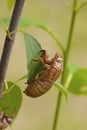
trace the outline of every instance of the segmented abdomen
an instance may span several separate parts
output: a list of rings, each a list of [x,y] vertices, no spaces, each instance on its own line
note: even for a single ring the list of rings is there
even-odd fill
[[[38,74],[37,79],[34,80],[30,83],[28,85],[24,92],[25,94],[31,97],[38,97],[42,95],[48,91],[51,87],[55,81],[59,76],[62,70],[62,62],[56,62],[58,61],[54,62],[50,65],[47,65],[47,66],[46,70],[43,71]]]

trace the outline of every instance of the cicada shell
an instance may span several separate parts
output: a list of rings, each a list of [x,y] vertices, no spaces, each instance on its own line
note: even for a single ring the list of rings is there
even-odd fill
[[[34,98],[38,97],[44,94],[50,89],[53,84],[57,79],[61,73],[62,71],[63,66],[62,63],[62,58],[60,54],[58,53],[56,53],[54,57],[50,60],[49,61],[48,56],[45,50],[44,49],[43,54],[41,61],[45,68],[46,69],[42,71],[37,74],[35,78],[32,82],[28,82],[28,85],[24,92],[26,95]]]
[[[3,113],[5,112],[0,111],[0,130],[2,130],[6,128],[10,125],[11,125],[12,121],[13,123],[13,118],[5,114]]]

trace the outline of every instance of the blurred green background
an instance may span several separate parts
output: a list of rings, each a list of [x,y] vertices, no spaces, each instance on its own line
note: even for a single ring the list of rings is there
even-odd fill
[[[55,32],[64,46],[66,46],[66,42],[67,40],[69,27],[70,23],[71,13],[72,4],[73,0],[42,0],[31,0],[33,1],[26,0],[24,8],[22,15],[23,19],[24,17],[28,18],[35,19],[44,23]],[[24,95],[22,107],[18,115],[18,116],[13,125],[13,130],[26,130],[24,129],[31,130],[51,130],[54,118],[54,114],[56,105],[56,101],[58,92],[56,88],[52,87],[50,91],[44,95],[36,99],[31,98],[27,97]],[[64,97],[60,115],[59,126],[59,130],[87,130],[87,97],[77,96],[70,94],[69,95],[69,99],[67,103]],[[78,65],[81,67],[86,67],[87,65],[87,12],[87,6],[85,6],[79,13],[77,16],[74,33],[72,44],[72,47],[70,55],[70,62]],[[27,72],[26,67],[26,62],[25,47],[24,42],[23,35],[19,33],[17,33],[17,34],[14,47],[12,53],[7,73],[6,78],[7,80],[11,80],[14,81],[21,77],[22,76]],[[45,32],[35,27],[34,27],[23,29],[26,31],[31,34],[38,39],[44,49],[46,49],[51,57],[58,51],[60,51],[60,50],[52,38]],[[5,2],[6,1],[0,0],[0,17],[7,17],[11,16],[11,12],[8,9]],[[2,50],[5,37],[5,33],[3,29],[1,29],[0,32],[0,56],[2,51]],[[26,87],[25,82],[27,81],[22,81],[22,82],[18,84],[20,85],[23,90]],[[77,0],[81,2],[86,0]]]

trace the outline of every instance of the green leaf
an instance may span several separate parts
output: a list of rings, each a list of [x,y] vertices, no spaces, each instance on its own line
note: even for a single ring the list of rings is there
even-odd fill
[[[17,85],[12,82],[7,82],[7,86],[4,86],[3,95],[1,100],[0,101],[0,110],[5,111],[3,112],[9,116],[13,116],[14,119],[16,117],[21,106],[22,100],[22,94],[21,90],[18,85]]]
[[[69,73],[73,73],[79,69],[79,67],[77,65],[73,64],[68,64],[68,67]]]
[[[13,6],[15,2],[15,0],[6,0],[6,2],[9,10],[10,9],[13,7]]]
[[[68,88],[68,91],[74,94],[79,95],[86,95],[87,97],[87,68],[80,68],[82,69],[77,69],[77,71],[75,71],[72,78]]]
[[[23,18],[20,20],[19,27],[24,28],[22,27],[26,27],[35,26],[40,28],[47,32],[55,41],[59,46],[64,53],[64,49],[62,45],[62,44],[58,38],[58,36],[56,36],[56,34],[46,26],[46,25],[39,21],[31,19],[25,18]],[[9,18],[5,18],[3,19],[5,23],[6,24],[8,25],[9,22]]]
[[[67,101],[68,97],[68,94],[66,90],[62,85],[63,84],[58,83],[54,83],[54,85],[57,89],[58,88],[59,91],[63,93]]]
[[[73,64],[68,64],[68,66],[67,66],[64,80],[65,87],[67,88],[69,83],[70,83],[72,77],[75,71],[79,69],[79,67],[77,65]]]
[[[45,68],[43,66],[39,61],[34,61],[34,59],[39,60],[41,59],[41,54],[42,56],[41,49],[42,51],[40,43],[32,36],[26,33],[24,33],[24,35],[26,50],[27,64],[28,73],[29,77],[29,79],[30,82],[33,80],[37,73],[38,73]]]

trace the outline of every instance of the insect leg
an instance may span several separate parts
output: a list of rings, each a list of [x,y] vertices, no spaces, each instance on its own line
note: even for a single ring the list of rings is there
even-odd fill
[[[44,67],[45,65],[44,60],[43,59],[39,59],[33,58],[35,59],[31,59],[36,62],[40,62]]]

